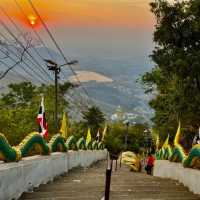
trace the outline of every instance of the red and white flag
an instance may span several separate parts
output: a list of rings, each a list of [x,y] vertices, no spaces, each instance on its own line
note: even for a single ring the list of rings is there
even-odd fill
[[[48,125],[46,121],[45,113],[44,102],[44,97],[42,97],[41,106],[40,104],[39,112],[37,118],[37,122],[39,125],[39,133],[45,138],[49,137],[48,136]]]

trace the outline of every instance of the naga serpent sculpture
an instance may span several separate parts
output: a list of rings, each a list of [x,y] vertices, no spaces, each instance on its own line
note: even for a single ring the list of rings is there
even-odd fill
[[[163,145],[161,149],[157,151],[155,155],[157,160],[168,160],[172,162],[177,162],[182,163],[184,167],[200,169],[200,144],[197,144],[192,147],[188,154],[185,151],[183,147],[179,142],[181,133],[180,128],[181,130],[180,124],[179,122],[179,126],[174,140],[174,147],[172,148],[169,144],[165,145]]]
[[[68,137],[67,141],[65,143],[65,139],[59,134],[54,135],[48,143],[46,141],[38,132],[32,132],[26,136],[18,146],[11,146],[8,141],[4,135],[0,133],[0,160],[4,161],[5,162],[15,162],[19,161],[24,157],[36,155],[50,155],[51,152],[66,152],[69,150],[87,150],[85,149],[93,150],[104,149],[104,144],[101,142],[98,143],[97,141],[91,142],[92,143],[86,145],[85,139],[83,137],[81,138],[77,141],[75,137],[73,136]]]

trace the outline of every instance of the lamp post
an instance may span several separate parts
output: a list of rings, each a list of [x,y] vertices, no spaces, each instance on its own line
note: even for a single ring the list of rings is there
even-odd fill
[[[58,127],[58,84],[59,74],[61,71],[61,67],[68,65],[74,65],[78,63],[78,61],[76,60],[71,61],[67,63],[60,65],[59,65],[55,62],[54,61],[45,59],[44,61],[48,64],[47,65],[48,69],[54,72],[55,78],[55,128],[57,131]]]
[[[128,130],[130,122],[127,120],[125,120],[124,123],[126,126],[125,139],[125,150],[127,150],[128,144]]]
[[[151,150],[152,142],[152,138],[150,134],[150,131],[147,129],[144,130],[145,136],[145,138],[147,150],[149,153]]]

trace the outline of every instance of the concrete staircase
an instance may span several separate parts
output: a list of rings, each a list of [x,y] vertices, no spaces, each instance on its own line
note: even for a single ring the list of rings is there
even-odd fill
[[[143,173],[134,173],[129,171],[128,167],[124,166],[122,168],[118,168],[118,170],[112,174],[111,189],[111,200],[154,200],[152,199],[161,200],[200,200],[200,195],[195,195],[188,190],[187,188],[175,181],[149,176]],[[88,169],[84,169],[78,168],[71,171],[65,175],[56,179],[55,181],[45,185],[41,185],[39,188],[35,189],[33,193],[26,193],[22,195],[21,200],[29,199],[46,200],[101,200],[104,193],[104,189],[106,162],[101,162],[94,165]]]

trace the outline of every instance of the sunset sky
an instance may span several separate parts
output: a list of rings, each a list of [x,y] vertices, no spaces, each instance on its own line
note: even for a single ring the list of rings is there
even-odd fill
[[[128,60],[129,64],[132,60],[132,65],[142,66],[142,67],[150,65],[148,55],[150,54],[153,47],[152,36],[154,25],[154,17],[150,11],[149,2],[152,0],[55,0],[32,0],[35,6],[50,29],[68,58],[78,58],[81,64],[95,65],[95,62],[84,62],[85,59],[90,60],[95,59],[99,60],[107,58],[115,60],[117,59]],[[24,31],[31,31],[31,24],[36,29],[47,45],[49,47],[55,49],[52,43],[35,14],[27,0],[16,0],[23,10],[26,16],[24,16],[17,6],[14,0],[0,0],[0,5],[7,13],[20,27]],[[9,22],[4,14],[0,11],[0,17],[17,35],[17,31]],[[6,34],[5,30],[0,27],[1,32]]]
[[[33,2],[38,9],[41,13],[42,17],[51,25],[65,26],[69,25],[76,26],[93,26],[130,27],[146,27],[152,25],[152,17],[149,11],[148,2],[149,4],[150,0],[59,0],[55,1],[51,0],[33,0]],[[7,12],[12,15],[18,20],[24,23],[24,20],[20,13],[15,4],[15,0],[0,0],[0,3],[2,7],[6,8]],[[34,14],[30,6],[26,0],[17,0],[27,14],[28,15]]]
[[[79,65],[73,67],[77,72],[80,79],[84,79],[83,82],[97,80],[105,83],[105,89],[100,83],[96,86],[92,82],[86,86],[91,96],[96,95],[97,99],[105,100],[106,104],[112,105],[114,103],[120,105],[124,99],[117,99],[121,95],[130,95],[130,99],[138,98],[141,103],[145,99],[142,87],[136,84],[136,80],[147,71],[151,70],[154,65],[149,57],[154,47],[153,38],[153,33],[155,21],[153,14],[151,13],[149,4],[152,0],[32,0],[33,3],[63,51],[68,60],[75,59],[79,61]],[[28,0],[0,0],[0,20],[5,23],[16,37],[23,40],[19,32],[8,19],[7,15],[16,23],[23,33],[31,32],[31,37],[36,37],[32,29],[33,27],[40,36],[48,48],[58,52],[44,28],[31,7]],[[0,23],[0,33],[7,37],[10,41],[14,40]],[[73,79],[71,71],[66,66],[65,71],[65,75],[62,80]],[[59,64],[65,63],[65,61],[55,54],[53,60]],[[47,71],[44,61],[44,48],[39,48],[43,58],[40,60]],[[128,99],[124,105],[132,103]],[[3,13],[1,8],[7,12]],[[112,95],[114,89],[116,93]],[[49,57],[45,57],[47,59],[52,59]]]

